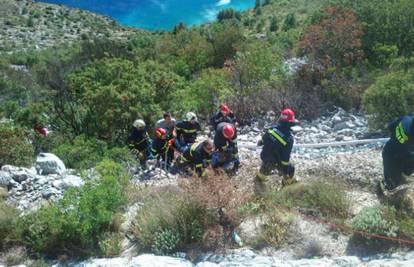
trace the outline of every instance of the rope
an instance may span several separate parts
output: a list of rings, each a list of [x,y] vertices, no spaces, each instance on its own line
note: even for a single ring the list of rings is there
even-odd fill
[[[329,226],[332,229],[336,229],[341,230],[345,232],[350,232],[358,234],[363,236],[380,239],[397,242],[407,244],[414,245],[414,240],[403,239],[398,237],[393,237],[377,234],[370,233],[353,229],[350,227],[345,225],[337,224],[328,221],[324,219],[309,215],[302,213],[301,212],[291,208],[287,207],[288,206],[275,205],[278,209],[283,210],[286,212],[300,216],[305,218],[308,220],[316,222],[325,225]]]

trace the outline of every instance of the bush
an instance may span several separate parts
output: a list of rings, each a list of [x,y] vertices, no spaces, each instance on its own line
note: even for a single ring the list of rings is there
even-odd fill
[[[122,246],[122,235],[118,233],[104,233],[99,239],[98,244],[101,254],[105,257],[112,257],[119,256],[121,252]]]
[[[211,224],[212,216],[201,204],[198,200],[187,198],[178,188],[166,187],[149,193],[144,199],[144,204],[133,223],[132,230],[139,243],[140,250],[152,250],[154,253],[163,255],[172,253],[190,243],[201,241],[202,236],[207,226]]]
[[[287,187],[280,191],[270,192],[268,196],[269,200],[274,204],[284,206],[291,208],[298,207],[305,212],[314,214],[317,213],[326,218],[343,220],[347,218],[349,214],[349,199],[347,198],[345,190],[337,185],[319,181],[315,181],[308,184],[300,183]]]
[[[122,147],[124,148],[116,147],[109,149],[104,141],[91,138],[81,135],[74,139],[73,143],[64,143],[54,149],[53,153],[60,157],[68,168],[81,169],[86,169],[94,167],[96,164],[104,159],[108,159],[124,165],[133,164],[137,161],[136,160],[127,147]]]
[[[160,255],[167,255],[173,252],[178,246],[181,238],[179,232],[174,229],[167,229],[156,233],[154,238],[154,242],[152,246],[152,249],[155,254]]]
[[[287,236],[290,224],[290,220],[285,215],[275,209],[268,213],[268,219],[265,224],[263,232],[261,234],[261,239],[267,244],[274,246],[280,246],[281,242],[285,240]]]
[[[387,123],[394,119],[406,114],[414,113],[414,69],[407,72],[399,71],[390,73],[377,79],[377,81],[366,90],[363,96],[363,104],[368,114],[373,115],[370,119],[371,124],[376,128],[384,128]]]
[[[28,167],[33,163],[34,157],[34,150],[33,146],[30,142],[29,133],[26,129],[16,126],[11,123],[0,123],[0,166],[7,164],[19,166],[23,166]]]
[[[414,219],[406,216],[402,216],[402,218],[399,222],[399,231],[402,237],[412,240],[414,240]]]
[[[56,253],[66,253],[69,251],[75,254],[90,254],[99,250],[99,239],[103,234],[111,231],[111,224],[116,211],[125,203],[124,190],[128,180],[127,176],[120,165],[109,161],[104,161],[97,166],[96,170],[99,175],[97,178],[87,182],[82,188],[69,190],[65,192],[63,199],[53,206],[47,207],[43,207],[39,210],[33,213],[24,216],[18,224],[18,230],[23,243],[34,252],[44,253],[50,255],[56,255]]]
[[[352,225],[354,229],[365,233],[383,235],[385,236],[396,237],[398,232],[398,225],[396,219],[395,213],[395,209],[389,207],[377,205],[378,206],[368,207],[364,208],[359,214],[354,217],[352,221]],[[374,238],[358,234],[354,237],[367,245],[374,246],[384,244],[385,240],[381,239]]]
[[[8,205],[7,205],[2,201],[0,201],[0,251],[4,250],[7,247],[17,241],[16,238],[15,224],[16,224],[19,214],[19,212],[14,208]]]
[[[88,138],[82,134],[74,139],[73,143],[65,143],[59,146],[53,150],[53,153],[57,155],[65,164],[68,168],[81,169],[86,169],[94,167],[96,163],[102,160],[104,154],[107,149],[107,146],[105,142],[96,139]]]

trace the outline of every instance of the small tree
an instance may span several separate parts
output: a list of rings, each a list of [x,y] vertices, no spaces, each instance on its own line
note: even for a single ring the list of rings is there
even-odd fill
[[[381,77],[372,85],[366,90],[363,96],[363,103],[365,108],[368,113],[373,115],[370,119],[370,121],[375,128],[383,128],[387,123],[393,119],[406,114],[414,113],[414,71],[406,72],[400,71],[398,72],[393,72]]]
[[[296,17],[294,13],[289,13],[286,17],[284,21],[283,27],[283,31],[287,31],[292,28],[296,27]]]
[[[341,7],[329,7],[324,10],[326,15],[323,17],[319,23],[311,25],[305,30],[305,33],[298,45],[301,53],[309,57],[320,64],[326,67],[334,66],[333,67],[347,66],[351,65],[356,61],[360,59],[362,55],[361,41],[362,33],[361,26],[352,10],[340,8]]]
[[[269,30],[272,32],[277,32],[278,28],[278,21],[276,17],[274,15],[271,20]]]

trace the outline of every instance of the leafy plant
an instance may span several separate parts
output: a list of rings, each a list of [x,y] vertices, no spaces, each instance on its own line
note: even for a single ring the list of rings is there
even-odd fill
[[[98,246],[98,241],[102,234],[108,232],[111,228],[111,224],[116,211],[125,203],[124,190],[128,180],[127,176],[120,165],[109,161],[104,161],[96,167],[99,177],[87,182],[83,187],[66,191],[64,197],[56,204],[49,207],[43,207],[36,212],[25,215],[18,224],[18,229],[22,242],[33,251],[51,255],[68,251],[70,249],[72,253],[87,254],[97,250]]]
[[[331,184],[323,181],[315,181],[308,184],[303,184],[301,183],[292,185],[283,189],[284,190],[269,193],[268,198],[271,203],[289,207],[292,208],[297,207],[306,212],[317,213],[327,218],[333,218],[343,220],[347,218],[349,214],[349,200],[344,189],[335,184]]]
[[[175,251],[177,248],[179,244],[181,239],[179,234],[178,232],[171,229],[167,229],[156,233],[155,235],[154,242],[152,246],[152,249],[156,255],[167,255]]]
[[[29,132],[25,129],[21,127],[17,126],[12,123],[0,123],[0,166],[7,164],[19,166],[23,166],[28,167],[33,163],[34,159],[34,150],[33,146],[30,141],[29,136],[30,138]]]
[[[375,128],[385,128],[385,125],[392,120],[406,114],[414,113],[414,71],[412,70],[407,72],[403,71],[392,72],[383,76],[378,78],[376,82],[369,87],[365,92],[363,96],[363,103],[367,113],[371,114],[370,121]]]
[[[120,255],[122,247],[122,237],[123,236],[118,233],[105,233],[99,237],[98,245],[102,255],[105,257],[114,257]]]
[[[371,234],[375,234],[393,237],[396,237],[398,232],[398,225],[395,216],[395,209],[385,206],[376,205],[376,206],[364,208],[361,212],[352,219],[352,225],[354,229],[360,231]],[[372,246],[383,244],[385,241],[384,240],[362,235],[357,234],[356,237],[366,244]]]

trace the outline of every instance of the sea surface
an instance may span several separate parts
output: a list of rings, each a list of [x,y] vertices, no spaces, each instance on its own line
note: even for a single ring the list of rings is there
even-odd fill
[[[228,8],[233,8],[240,11],[245,10],[254,6],[256,0],[39,0],[42,2],[61,4],[86,10],[111,17],[124,25],[153,30],[162,29],[169,30],[182,21],[188,25],[194,25],[212,21],[216,19],[216,15],[220,10]]]

